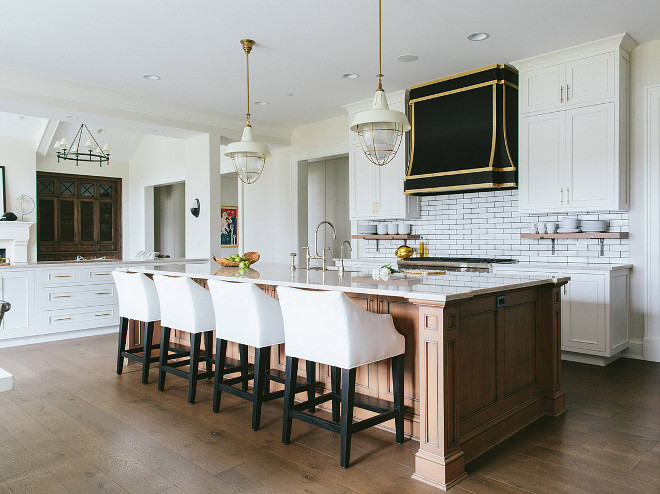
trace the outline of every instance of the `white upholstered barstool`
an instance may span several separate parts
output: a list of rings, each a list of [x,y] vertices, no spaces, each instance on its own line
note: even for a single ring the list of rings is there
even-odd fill
[[[210,292],[186,276],[176,277],[153,275],[160,303],[161,321],[161,348],[169,348],[170,334],[172,329],[190,333],[190,343],[189,360],[178,361],[169,364],[168,360],[172,357],[165,351],[161,352],[159,362],[159,376],[158,389],[164,391],[166,372],[189,380],[189,393],[188,400],[192,405],[195,401],[197,381],[201,379],[212,377],[213,355],[212,357],[213,331],[215,327],[215,317]],[[206,363],[205,373],[199,374],[198,367],[200,360]],[[200,352],[202,333],[205,337],[205,348],[204,355]],[[189,364],[189,373],[185,372],[179,369]]]
[[[405,350],[405,339],[394,327],[392,316],[388,314],[377,314],[363,310],[353,303],[342,291],[311,291],[285,287],[277,287],[285,329],[286,377],[284,401],[283,442],[289,444],[293,417],[341,434],[341,467],[349,467],[351,439],[352,434],[391,419],[395,419],[396,443],[402,443],[404,438],[403,421],[403,357]],[[391,358],[392,365],[394,404],[393,409],[362,402],[355,394],[356,367]],[[297,374],[298,361],[302,359],[325,364],[331,367],[331,392],[315,398],[310,402],[295,404],[291,387],[292,377]],[[305,411],[310,407],[332,400],[333,421],[311,415]],[[362,408],[379,414],[353,424],[353,407]],[[341,415],[338,409],[341,399]]]
[[[222,390],[253,402],[252,427],[255,431],[259,429],[262,403],[282,397],[285,391],[270,392],[270,380],[284,384],[284,378],[279,372],[270,370],[271,346],[284,344],[284,330],[280,305],[276,299],[267,295],[253,283],[226,282],[210,279],[208,284],[216,314],[216,354],[213,405],[213,412],[219,412]],[[227,345],[228,341],[237,343],[242,347],[240,352],[247,351],[248,346],[255,347],[254,370],[252,374],[227,379],[223,377],[237,371],[225,368]],[[314,397],[315,372],[310,372],[306,384],[296,385],[296,391],[307,391],[310,399]],[[254,380],[252,393],[247,392],[247,382]],[[239,383],[243,386],[241,390],[232,386]]]
[[[145,385],[148,381],[150,364],[157,361],[159,357],[151,357],[152,350],[161,348],[158,344],[154,345],[152,340],[153,338],[154,322],[160,320],[160,308],[158,294],[153,281],[143,273],[130,273],[113,270],[112,274],[114,279],[118,297],[120,322],[117,358],[117,374],[122,374],[124,358],[142,363],[142,381]],[[143,343],[142,347],[126,349],[128,327],[130,319],[136,321],[143,329]],[[142,351],[142,356],[136,354]]]

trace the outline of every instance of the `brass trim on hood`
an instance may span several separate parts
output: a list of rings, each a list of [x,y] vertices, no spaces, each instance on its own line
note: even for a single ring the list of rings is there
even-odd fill
[[[411,180],[417,179],[434,177],[443,176],[456,175],[469,173],[488,172],[490,171],[497,172],[517,171],[517,167],[494,168],[496,167],[483,167],[481,168],[466,169],[444,172],[430,173],[404,177],[404,181],[406,180],[413,179]]]
[[[469,75],[487,70],[496,69],[506,69],[518,75],[518,70],[508,65],[504,64],[494,64],[491,65],[457,74],[414,85],[409,87],[409,89],[414,89],[437,83]]]
[[[408,195],[418,193],[425,193],[449,190],[466,189],[476,189],[492,187],[501,188],[513,187],[517,187],[516,183],[483,183],[479,184],[470,184],[450,186],[439,187],[433,188],[426,188],[407,190],[404,191],[404,195]]]

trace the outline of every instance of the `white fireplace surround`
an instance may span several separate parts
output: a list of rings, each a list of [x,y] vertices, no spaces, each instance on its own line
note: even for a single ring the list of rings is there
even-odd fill
[[[19,264],[28,262],[28,243],[30,235],[30,229],[34,222],[14,221],[0,221],[0,249],[6,249],[6,257],[10,259],[11,264]]]

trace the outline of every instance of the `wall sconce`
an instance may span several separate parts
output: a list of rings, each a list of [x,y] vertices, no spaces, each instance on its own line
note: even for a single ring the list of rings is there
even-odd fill
[[[199,217],[200,211],[200,204],[199,199],[194,199],[192,203],[192,205],[190,209],[191,214],[195,217]]]

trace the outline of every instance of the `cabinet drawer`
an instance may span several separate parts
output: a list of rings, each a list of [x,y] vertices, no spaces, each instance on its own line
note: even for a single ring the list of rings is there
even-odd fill
[[[42,285],[60,285],[78,283],[81,281],[81,273],[79,268],[67,268],[46,269],[42,273]]]
[[[112,273],[115,267],[106,266],[104,267],[97,267],[83,268],[81,277],[83,282],[98,283],[109,283],[113,282]]]
[[[51,333],[78,330],[89,329],[118,325],[118,305],[105,305],[105,306],[81,308],[75,309],[64,309],[43,311],[41,323],[37,333]]]
[[[91,286],[87,285],[64,287],[45,287],[41,290],[40,297],[40,309],[48,310],[64,308],[93,307],[102,305],[117,304],[115,284],[108,283]]]

